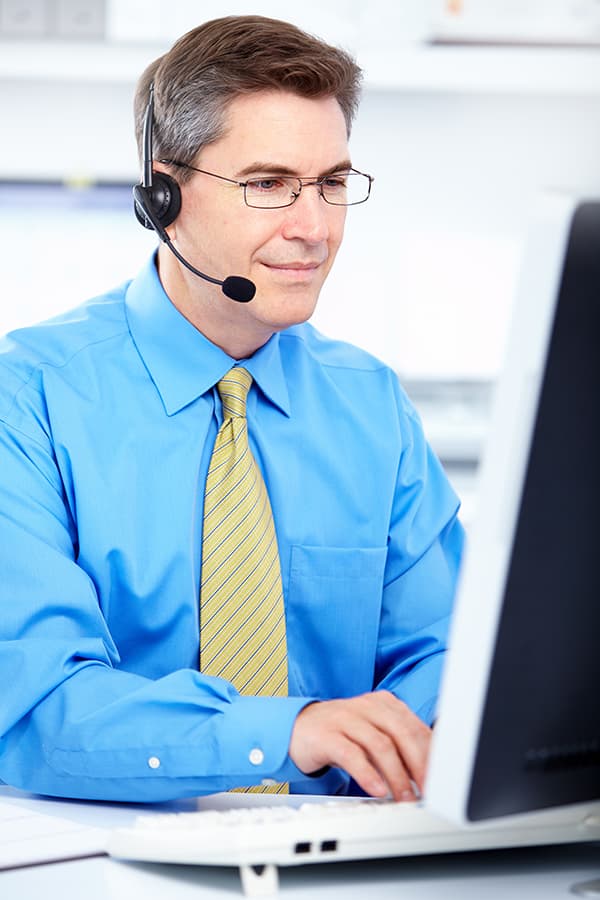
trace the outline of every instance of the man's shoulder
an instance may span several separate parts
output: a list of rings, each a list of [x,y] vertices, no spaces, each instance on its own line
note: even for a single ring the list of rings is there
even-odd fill
[[[379,408],[388,415],[393,407],[401,418],[409,418],[420,428],[420,419],[414,406],[400,382],[397,372],[389,365],[371,353],[351,343],[327,337],[308,322],[285,330],[281,336],[285,343],[285,354],[295,371],[299,368],[300,357],[309,361],[308,370],[313,369],[310,379],[320,384],[328,382],[345,391],[352,391],[356,402],[361,401],[372,409]],[[319,378],[320,372],[325,378]]]
[[[127,283],[105,294],[92,298],[78,306],[44,321],[12,331],[0,339],[0,394],[5,401],[34,378],[35,373],[47,369],[64,369],[68,364],[86,351],[102,354],[107,341],[117,339],[128,332],[124,303]]]
[[[308,322],[288,329],[282,333],[281,337],[290,351],[310,357],[316,365],[325,367],[362,372],[381,373],[385,375],[391,371],[388,365],[369,352],[349,342],[331,338],[325,335]]]

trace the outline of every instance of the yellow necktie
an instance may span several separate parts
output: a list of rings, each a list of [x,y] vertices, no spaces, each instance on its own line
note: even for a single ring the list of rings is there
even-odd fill
[[[216,439],[211,458],[205,487],[200,604],[200,668],[203,673],[224,678],[231,682],[241,695],[288,696],[288,677],[285,620],[279,556],[270,502],[262,476],[248,445],[246,410],[246,397],[252,382],[252,375],[243,367],[234,367],[217,385],[222,402],[223,422]],[[288,784],[248,789],[253,791],[288,792]]]

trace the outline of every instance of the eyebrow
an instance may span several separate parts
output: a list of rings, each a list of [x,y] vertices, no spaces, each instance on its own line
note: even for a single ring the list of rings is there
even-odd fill
[[[236,177],[241,178],[250,174],[265,173],[273,175],[290,176],[299,177],[296,171],[280,164],[269,162],[257,161],[245,167],[237,173]],[[352,168],[351,160],[346,159],[328,168],[315,177],[322,177],[336,172],[347,171]]]

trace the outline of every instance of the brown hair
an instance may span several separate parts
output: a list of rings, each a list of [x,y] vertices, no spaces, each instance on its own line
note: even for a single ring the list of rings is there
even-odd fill
[[[208,21],[181,37],[168,52],[150,64],[139,79],[134,98],[135,129],[140,159],[144,116],[148,101],[150,84],[154,82],[154,117],[153,138],[155,158],[175,159],[184,163],[193,163],[201,147],[218,139],[225,132],[225,116],[228,103],[241,94],[273,89],[286,90],[307,97],[335,96],[345,117],[348,134],[359,102],[362,71],[348,53],[330,45],[287,22],[259,16],[229,16]],[[186,180],[186,169],[178,169],[178,180]]]

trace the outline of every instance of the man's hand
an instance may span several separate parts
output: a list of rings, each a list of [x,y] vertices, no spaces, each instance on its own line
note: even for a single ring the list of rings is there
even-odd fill
[[[370,796],[381,797],[391,794],[394,800],[414,800],[415,796],[411,785],[411,779],[422,793],[432,731],[401,701],[388,691],[378,691],[353,698],[318,702],[308,705],[298,714],[292,733],[289,749],[290,758],[301,771],[309,773],[328,765],[343,768]]]

